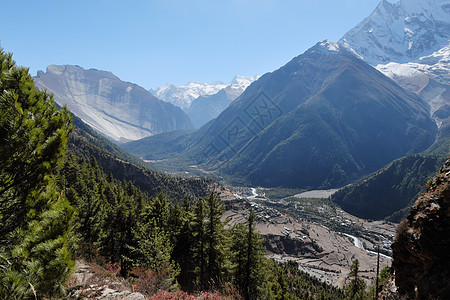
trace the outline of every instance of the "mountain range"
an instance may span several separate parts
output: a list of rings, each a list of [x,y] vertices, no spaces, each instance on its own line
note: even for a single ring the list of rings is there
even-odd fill
[[[203,96],[204,97],[216,94],[221,90],[228,87],[229,88],[243,91],[252,82],[258,78],[258,76],[243,76],[237,75],[228,83],[224,83],[220,81],[211,83],[212,84],[207,83],[191,82],[184,85],[176,85],[169,83],[155,89],[150,89],[150,92],[160,99],[178,106],[184,110],[188,109],[194,101],[196,99]]]
[[[345,50],[374,67],[404,89],[401,93],[408,94],[421,104],[421,116],[427,119],[428,129],[428,141],[422,144],[422,150],[432,143],[431,147],[421,154],[403,156],[397,151],[397,160],[379,170],[374,164],[365,170],[375,172],[340,190],[331,199],[351,213],[366,218],[384,218],[390,216],[391,220],[398,221],[405,215],[415,196],[431,175],[435,173],[440,163],[450,152],[449,106],[450,102],[449,75],[449,43],[448,39],[450,18],[449,1],[429,1],[401,0],[394,4],[383,0],[372,14],[340,39],[337,46],[330,44],[327,50],[340,48],[339,52]],[[160,139],[173,142],[177,147],[167,147],[165,152],[153,151],[156,140],[152,137],[139,141],[139,156],[160,159],[168,158],[183,165],[191,164],[197,168],[215,171],[216,176],[234,179],[243,184],[284,185],[291,180],[300,183],[301,173],[292,172],[285,176],[285,171],[296,167],[305,169],[303,178],[313,177],[320,173],[322,160],[326,162],[328,178],[321,183],[323,187],[345,182],[342,175],[349,178],[361,173],[342,172],[342,161],[335,155],[319,151],[327,148],[339,149],[330,137],[326,135],[320,147],[311,143],[318,138],[323,117],[312,117],[304,125],[292,116],[296,114],[292,112],[285,116],[286,112],[266,89],[284,85],[271,79],[264,92],[276,107],[272,112],[278,120],[262,131],[252,129],[253,139],[240,139],[244,147],[236,151],[226,152],[213,140],[215,123],[224,118],[226,111],[215,120],[197,132],[174,136],[161,135]],[[289,74],[285,67],[265,75],[251,86],[231,106],[237,105],[253,88],[276,73],[284,73],[286,90],[293,89],[294,74],[303,72],[316,80],[314,71],[300,68]],[[363,152],[370,156],[375,147],[369,146],[373,136],[353,128],[355,132],[367,138],[364,142],[368,147]],[[318,154],[309,156],[302,161],[296,160],[296,154],[309,146]],[[240,118],[230,127],[236,129],[240,126],[246,130],[252,127],[242,124],[246,114],[235,110],[235,116]],[[357,85],[351,80],[346,79],[335,85],[345,90]],[[203,143],[203,152],[195,144],[209,134],[211,141]],[[300,98],[311,90],[301,88],[291,94]],[[291,126],[291,130],[286,133],[287,139],[278,144],[280,134],[286,130],[285,126]],[[360,92],[359,98],[367,98],[366,93],[377,98],[380,92]],[[211,153],[217,154],[205,162],[198,158]],[[375,110],[374,114],[383,122],[386,114]],[[132,152],[137,143],[124,145]],[[218,141],[225,129],[214,133]],[[299,87],[305,84],[306,79],[295,81]],[[390,140],[393,145],[403,144],[402,140]],[[364,79],[363,72],[354,72],[355,76]],[[309,137],[305,133],[306,124],[311,127]],[[363,123],[370,124],[370,118],[361,117]],[[342,115],[341,111],[333,107],[332,111]],[[323,116],[326,108],[318,106]],[[431,125],[428,116],[435,122],[437,126]],[[392,86],[396,85],[388,80],[382,80]],[[258,177],[265,179],[269,182],[257,181]],[[418,146],[411,153],[421,151]],[[296,139],[303,141],[293,146]],[[345,138],[354,147],[355,142]],[[365,110],[371,110],[370,106],[364,105]],[[385,163],[389,162],[392,157],[386,158]],[[336,166],[334,174],[331,165]],[[318,183],[316,176],[312,182]],[[378,168],[384,165],[379,161]],[[339,126],[327,126],[333,129]],[[305,187],[318,186],[313,184]]]
[[[237,75],[227,84],[220,82],[210,84],[204,83],[189,83],[185,85],[179,85],[167,84],[154,90],[149,90],[157,97],[180,107],[187,113],[196,128],[199,128],[209,121],[215,118],[253,82],[259,77],[258,75],[252,76],[243,76]]]
[[[279,69],[259,77],[248,78],[237,76],[230,84],[218,83],[210,84],[190,83],[184,86],[166,85],[151,92],[160,98],[180,106],[194,123],[155,131],[163,133],[136,140],[122,145],[124,149],[152,162],[157,167],[214,175],[235,184],[290,187],[305,189],[339,187],[352,182],[385,166],[382,170],[365,178],[370,184],[359,181],[341,192],[333,200],[352,212],[365,217],[385,217],[404,207],[418,190],[410,186],[426,179],[413,177],[407,168],[426,169],[426,174],[432,174],[442,156],[448,155],[450,142],[450,95],[449,56],[450,0],[401,0],[394,4],[383,0],[371,15],[344,35],[336,44],[327,40],[320,42]],[[394,191],[396,183],[383,190],[372,188],[380,182],[395,182],[402,186],[398,203],[387,203],[385,211],[375,212],[377,200]],[[374,195],[367,201],[360,197],[368,192]],[[174,119],[173,113],[181,110],[169,111],[165,118]],[[117,105],[117,111],[125,109]],[[434,158],[424,157],[432,153]],[[44,77],[42,72],[37,77]]]
[[[188,115],[191,119],[195,127],[199,128],[209,121],[215,118],[224,110],[239,96],[243,93],[246,88],[255,80],[260,76],[246,77],[236,76],[227,87],[220,90],[215,94],[204,96],[200,96],[194,100],[186,111]]]
[[[172,130],[191,129],[193,125],[188,116],[178,107],[160,100],[138,85],[122,81],[110,72],[93,69],[86,70],[79,66],[65,65],[60,66],[52,65],[47,67],[46,72],[38,71],[37,76],[33,78],[37,88],[45,89],[54,94],[55,101],[60,105],[65,105],[86,123],[106,137],[117,142],[122,142],[140,139],[147,136]]]
[[[154,95],[160,99],[173,104],[183,109],[188,108],[194,100],[200,96],[206,96],[211,95],[216,93],[228,85],[222,82],[216,82],[211,84],[205,83],[191,82],[184,85],[176,85],[169,83],[155,89],[148,90]]]
[[[251,85],[216,118],[191,135],[182,153],[165,152],[175,162],[184,161],[201,169],[227,177],[239,182],[254,185],[305,188],[321,188],[338,187],[377,169],[406,154],[422,151],[433,143],[436,133],[436,124],[428,117],[428,105],[418,97],[406,91],[381,73],[333,42],[323,41],[274,72],[265,74]],[[126,147],[130,152],[132,147]]]

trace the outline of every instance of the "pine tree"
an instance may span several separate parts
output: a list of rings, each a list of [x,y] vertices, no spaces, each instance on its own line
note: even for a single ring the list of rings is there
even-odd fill
[[[353,277],[353,278],[348,285],[346,289],[347,299],[363,299],[364,297],[364,292],[366,285],[366,284],[363,279],[359,277],[359,263],[358,259],[355,259],[352,263],[350,270],[349,277]]]
[[[197,201],[194,209],[193,232],[193,250],[192,248],[193,256],[192,258],[195,265],[194,276],[193,280],[199,290],[203,290],[206,288],[208,280],[207,281],[206,267],[207,269],[206,240],[206,228],[205,215],[206,217],[205,208],[205,200],[201,198]]]
[[[255,231],[256,219],[256,213],[251,209],[247,219],[247,226],[237,225],[232,229],[232,248],[234,255],[235,273],[234,271],[235,282],[241,291],[245,299],[258,299],[262,292],[262,288],[265,283],[264,264],[264,250],[262,244],[262,240],[259,234]]]
[[[165,195],[161,192],[157,197],[150,202],[150,204],[145,207],[132,231],[134,236],[136,247],[133,247],[135,260],[136,261],[135,265],[140,267],[149,268],[154,271],[158,271],[165,266],[165,262],[170,262],[173,249],[173,245],[170,239],[170,235],[167,231],[168,226],[167,226],[169,211],[168,213],[169,207]]]
[[[39,91],[34,88],[34,83],[26,68],[16,67],[11,54],[7,54],[0,50],[0,229],[0,298],[9,299],[21,299],[34,296],[33,287],[39,297],[63,294],[63,284],[74,265],[69,253],[70,227],[73,211],[64,195],[57,190],[53,174],[65,153],[67,138],[71,129],[70,116],[67,109],[58,109],[53,101],[52,96],[43,91]]]
[[[80,254],[89,259],[94,258],[94,251],[97,247],[96,243],[98,242],[100,238],[102,219],[105,214],[101,200],[101,192],[99,186],[99,177],[96,168],[98,168],[97,162],[92,158],[89,166],[83,165],[81,172],[80,180],[76,186],[76,190],[79,195],[76,200],[78,229],[82,239]]]
[[[232,255],[234,284],[240,288],[241,292],[243,292],[241,285],[243,286],[246,277],[245,272],[246,270],[247,252],[248,247],[247,242],[247,227],[243,224],[235,224],[231,229],[231,249]]]
[[[178,212],[171,213],[169,224],[171,224],[169,230],[174,247],[172,255],[172,258],[180,268],[180,272],[177,279],[183,290],[192,292],[195,287],[192,279],[195,278],[195,263],[194,254],[195,250],[194,229],[194,209],[189,199],[185,199],[181,207],[176,206],[174,208],[178,208]]]
[[[263,259],[264,251],[262,245],[262,240],[258,233],[257,234],[255,230],[256,220],[256,216],[255,212],[251,208],[247,221],[248,221],[247,256],[247,261],[245,273],[246,277],[245,281],[247,285],[248,295],[247,299],[259,299],[258,295],[260,294],[260,289],[263,283],[264,276],[263,271]]]
[[[224,212],[224,204],[216,194],[212,193],[206,198],[206,217],[207,221],[206,226],[206,239],[208,268],[209,288],[213,288],[219,286],[225,282],[227,278],[228,250],[228,238],[225,233],[224,226],[220,219]]]
[[[168,226],[168,220],[169,216],[170,208],[169,204],[165,195],[163,192],[160,192],[157,197],[155,197],[151,200],[150,205],[150,209],[148,217],[156,221],[156,225],[160,228],[164,228]]]

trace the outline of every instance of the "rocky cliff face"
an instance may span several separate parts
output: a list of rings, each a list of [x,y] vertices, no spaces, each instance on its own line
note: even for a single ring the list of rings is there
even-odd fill
[[[55,101],[60,105],[67,105],[68,109],[97,131],[110,139],[121,142],[140,139],[155,134],[173,130],[190,129],[194,127],[187,115],[178,107],[160,100],[138,85],[122,81],[110,72],[91,69],[87,70],[78,66],[66,65],[60,66],[50,65],[45,72],[39,71],[34,80],[36,86],[40,89],[45,89],[54,94]]]
[[[408,217],[399,225],[397,235],[393,244],[393,267],[395,271],[395,282],[401,295],[405,295],[410,299],[450,299],[450,262],[449,258],[450,248],[450,236],[449,232],[450,224],[450,158],[442,168],[426,194],[422,194],[412,208]]]

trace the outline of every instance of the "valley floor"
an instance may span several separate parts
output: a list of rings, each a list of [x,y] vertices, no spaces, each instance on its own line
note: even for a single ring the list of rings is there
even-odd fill
[[[283,262],[290,260],[298,262],[300,269],[326,282],[339,287],[344,287],[353,260],[358,259],[360,263],[360,274],[369,285],[376,275],[376,266],[377,262],[376,245],[380,245],[380,270],[387,265],[391,265],[391,254],[390,245],[395,234],[396,224],[383,221],[372,221],[360,219],[345,212],[329,200],[319,197],[328,197],[333,190],[292,194],[293,196],[281,198],[269,198],[265,196],[264,189],[250,188],[236,188],[232,191],[222,192],[221,196],[225,203],[226,209],[223,219],[230,219],[228,225],[245,222],[245,218],[251,208],[258,214],[257,231],[265,237],[266,241],[265,245],[268,250],[267,257]]]

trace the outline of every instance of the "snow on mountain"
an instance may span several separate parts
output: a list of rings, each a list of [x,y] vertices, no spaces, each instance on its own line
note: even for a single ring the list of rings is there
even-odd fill
[[[188,116],[178,107],[158,99],[145,89],[135,84],[122,81],[110,72],[91,69],[87,70],[78,66],[66,65],[60,66],[52,65],[47,67],[47,72],[39,71],[34,80],[36,87],[53,92],[55,101],[60,105],[67,105],[69,110],[101,134],[113,140],[121,142],[139,139],[158,133],[179,129],[191,129],[193,125]]]
[[[324,41],[316,43],[315,45],[306,51],[306,52],[320,54],[330,55],[341,54],[342,49],[339,45],[329,40],[324,40]]]
[[[384,65],[380,64],[376,68],[383,73],[392,79],[398,82],[410,91],[417,93],[427,85],[430,77],[443,84],[447,84],[450,83],[450,46],[446,46],[430,55],[421,57],[415,61],[417,62],[400,63],[392,62]]]
[[[332,53],[333,52],[339,52],[340,50],[340,49],[339,45],[329,40],[324,40],[324,41],[318,44],[318,48]]]
[[[440,128],[450,125],[449,106],[450,108],[450,46],[446,46],[430,55],[422,57],[416,60],[418,62],[400,63],[392,62],[384,65],[380,64],[376,68],[383,73],[398,83],[406,89],[419,95],[430,104],[430,113],[433,117]]]
[[[344,35],[337,43],[370,64],[374,66],[391,62],[404,63],[414,61],[421,57],[429,55],[448,45],[450,37],[450,0],[399,0],[396,4],[383,0],[377,7],[372,14]]]
[[[185,85],[179,85],[167,84],[154,90],[150,90],[150,92],[160,99],[171,103],[180,107],[184,110],[188,109],[194,100],[201,96],[209,96],[217,93],[224,88],[231,86],[232,89],[240,89],[244,90],[250,83],[259,78],[257,75],[248,77],[236,75],[230,83],[216,82],[211,84],[205,83],[189,83]]]
[[[450,125],[449,109],[450,105],[450,0],[400,0],[394,4],[383,0],[371,14],[354,28],[349,31],[338,41],[339,45],[370,64],[408,90],[419,95],[430,104],[430,113],[434,118],[439,127]]]
[[[199,128],[209,121],[215,118],[233,102],[236,98],[240,96],[249,85],[260,77],[257,75],[248,77],[244,76],[236,75],[226,88],[224,88],[212,95],[200,96],[193,101],[189,107],[185,109],[186,112],[192,121],[195,127]]]
[[[241,89],[242,91],[246,89],[253,81],[257,80],[260,76],[256,75],[252,76],[246,76],[236,75],[230,82],[228,86],[229,87],[232,89]]]
[[[211,84],[205,83],[199,83],[195,82],[193,83],[189,83],[182,85],[167,84],[158,88],[154,90],[150,90],[150,92],[160,99],[178,106],[183,109],[188,108],[193,101],[200,96],[204,96],[211,95],[216,93],[227,86],[227,84],[220,82],[215,83]]]

